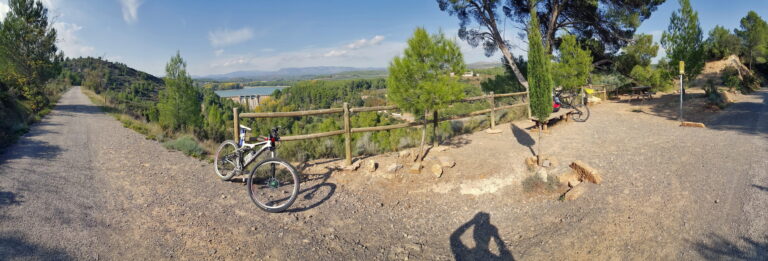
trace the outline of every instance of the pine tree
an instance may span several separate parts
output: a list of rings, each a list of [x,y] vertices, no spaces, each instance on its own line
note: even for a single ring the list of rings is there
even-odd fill
[[[681,8],[673,13],[670,19],[670,23],[667,30],[663,33],[661,41],[662,46],[666,49],[670,64],[676,65],[681,61],[685,61],[685,71],[686,83],[692,80],[703,71],[705,61],[704,56],[705,47],[702,30],[699,24],[698,13],[692,9],[689,0],[680,0],[680,4]],[[677,66],[672,66],[672,70],[677,70]]]
[[[558,63],[554,63],[552,74],[555,82],[557,86],[561,86],[565,89],[574,89],[586,85],[588,81],[589,75],[592,70],[592,57],[590,51],[582,49],[581,45],[577,41],[575,35],[566,35],[562,37],[562,41],[559,48]]]
[[[744,55],[749,63],[750,70],[752,69],[754,63],[765,63],[768,58],[768,25],[755,11],[750,11],[740,22],[740,29],[735,30],[736,35],[740,38],[744,49]]]
[[[159,117],[159,122],[162,127],[167,130],[195,129],[201,125],[199,92],[193,84],[191,77],[186,73],[186,63],[178,52],[169,62],[166,66],[166,75],[164,78],[165,88],[160,94],[160,99],[158,103]]]
[[[430,36],[424,28],[417,28],[414,32],[413,37],[408,40],[408,47],[404,50],[404,57],[395,57],[389,67],[389,76],[387,80],[388,98],[402,110],[412,113],[418,117],[429,112],[434,112],[445,107],[451,102],[463,98],[463,89],[457,78],[449,75],[453,73],[459,75],[465,70],[465,66],[462,54],[457,44],[446,38],[442,33]],[[427,124],[427,119],[425,115],[419,156],[424,146]]]

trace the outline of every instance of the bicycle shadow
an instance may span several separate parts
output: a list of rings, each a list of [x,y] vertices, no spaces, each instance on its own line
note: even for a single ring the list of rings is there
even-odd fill
[[[478,212],[472,219],[455,230],[450,237],[450,244],[455,260],[514,260],[514,256],[507,248],[500,236],[498,230],[490,221],[490,214],[485,212]],[[470,247],[462,243],[461,236],[466,233],[472,227],[472,237],[474,240],[474,247]],[[497,250],[498,254],[492,252],[492,246]],[[492,240],[494,245],[490,245]]]
[[[309,187],[300,190],[297,200],[293,206],[309,203],[308,205],[296,208],[290,208],[284,212],[293,213],[306,211],[321,205],[328,200],[335,194],[336,188],[336,184],[327,182],[333,172],[338,170],[338,168],[330,168],[326,167],[326,172],[319,174],[303,174],[304,177],[300,180],[302,184],[319,182],[318,183]],[[327,192],[324,192],[324,188],[327,188]],[[304,167],[300,168],[304,170]]]

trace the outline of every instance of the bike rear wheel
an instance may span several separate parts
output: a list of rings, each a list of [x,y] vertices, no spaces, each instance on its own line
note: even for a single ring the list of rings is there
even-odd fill
[[[256,164],[251,172],[247,181],[247,187],[249,196],[253,202],[260,208],[265,211],[273,213],[281,212],[288,208],[297,198],[300,184],[299,179],[298,172],[290,163],[278,158],[269,158]]]
[[[586,104],[586,97],[582,102],[573,105],[575,112],[570,114],[572,118],[574,121],[581,122],[586,122],[590,115],[590,111],[587,105]]]
[[[239,172],[240,166],[240,159],[237,153],[237,146],[235,142],[231,140],[225,140],[219,147],[216,152],[214,163],[215,172],[220,179],[227,181],[231,179]]]

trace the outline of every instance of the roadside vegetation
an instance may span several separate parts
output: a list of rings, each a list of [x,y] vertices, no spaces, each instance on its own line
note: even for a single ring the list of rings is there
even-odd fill
[[[28,131],[29,125],[39,120],[48,113],[55,104],[62,92],[68,89],[71,83],[69,78],[62,73],[61,66],[63,55],[58,49],[56,45],[57,34],[49,20],[47,9],[41,3],[30,0],[11,0],[7,2],[10,9],[5,18],[0,24],[0,148],[7,146],[13,142],[21,135]]]

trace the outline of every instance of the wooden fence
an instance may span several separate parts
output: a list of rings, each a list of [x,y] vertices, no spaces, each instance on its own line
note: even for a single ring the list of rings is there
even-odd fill
[[[369,107],[358,107],[350,108],[348,103],[344,103],[342,108],[336,108],[304,111],[278,112],[239,113],[237,108],[234,108],[234,139],[239,141],[239,120],[242,118],[264,118],[295,117],[317,115],[334,114],[343,113],[344,129],[335,131],[281,137],[281,141],[293,141],[319,138],[338,135],[344,135],[345,159],[345,164],[351,164],[352,155],[351,146],[351,133],[358,133],[390,130],[401,128],[422,126],[424,122],[410,122],[381,126],[352,128],[350,125],[350,115],[353,113],[389,110],[398,110],[398,107],[393,105]],[[439,118],[437,112],[433,112],[431,123],[436,131],[438,122],[465,118],[490,113],[490,127],[495,129],[495,112],[501,110],[509,109],[521,106],[526,106],[527,111],[531,110],[529,109],[527,97],[524,97],[524,102],[508,105],[500,106],[496,106],[496,98],[519,96],[526,96],[527,92],[521,92],[501,94],[495,94],[492,92],[486,95],[465,98],[456,102],[469,102],[474,101],[487,100],[491,108],[471,112],[464,115],[460,115],[449,117]]]
[[[351,133],[358,133],[390,130],[401,128],[422,126],[423,122],[410,122],[381,126],[352,128],[350,125],[350,115],[353,113],[377,111],[390,110],[396,110],[399,108],[393,105],[369,107],[358,107],[350,108],[348,103],[344,103],[342,108],[335,108],[303,111],[279,112],[239,113],[237,108],[234,108],[234,140],[239,140],[239,118],[265,118],[294,117],[331,114],[343,113],[344,129],[335,131],[281,137],[281,141],[293,141],[319,138],[338,135],[344,135],[345,161],[347,165],[351,164],[352,155],[351,148]],[[476,116],[489,113],[490,123],[490,129],[495,128],[495,112],[501,110],[509,109],[521,106],[526,106],[527,114],[530,118],[530,106],[528,106],[528,102],[527,92],[520,92],[500,94],[495,94],[492,92],[486,95],[466,98],[455,102],[469,102],[474,101],[487,100],[491,108],[471,112],[464,115],[460,115],[449,117],[439,118],[437,112],[433,112],[432,119],[433,131],[437,129],[438,122],[458,119]],[[515,96],[524,96],[524,102],[515,104],[500,106],[496,106],[496,98],[509,97]],[[591,86],[591,88],[598,88],[602,87],[602,91],[595,91],[595,95],[602,93],[603,99],[607,99],[607,94],[604,86]]]

